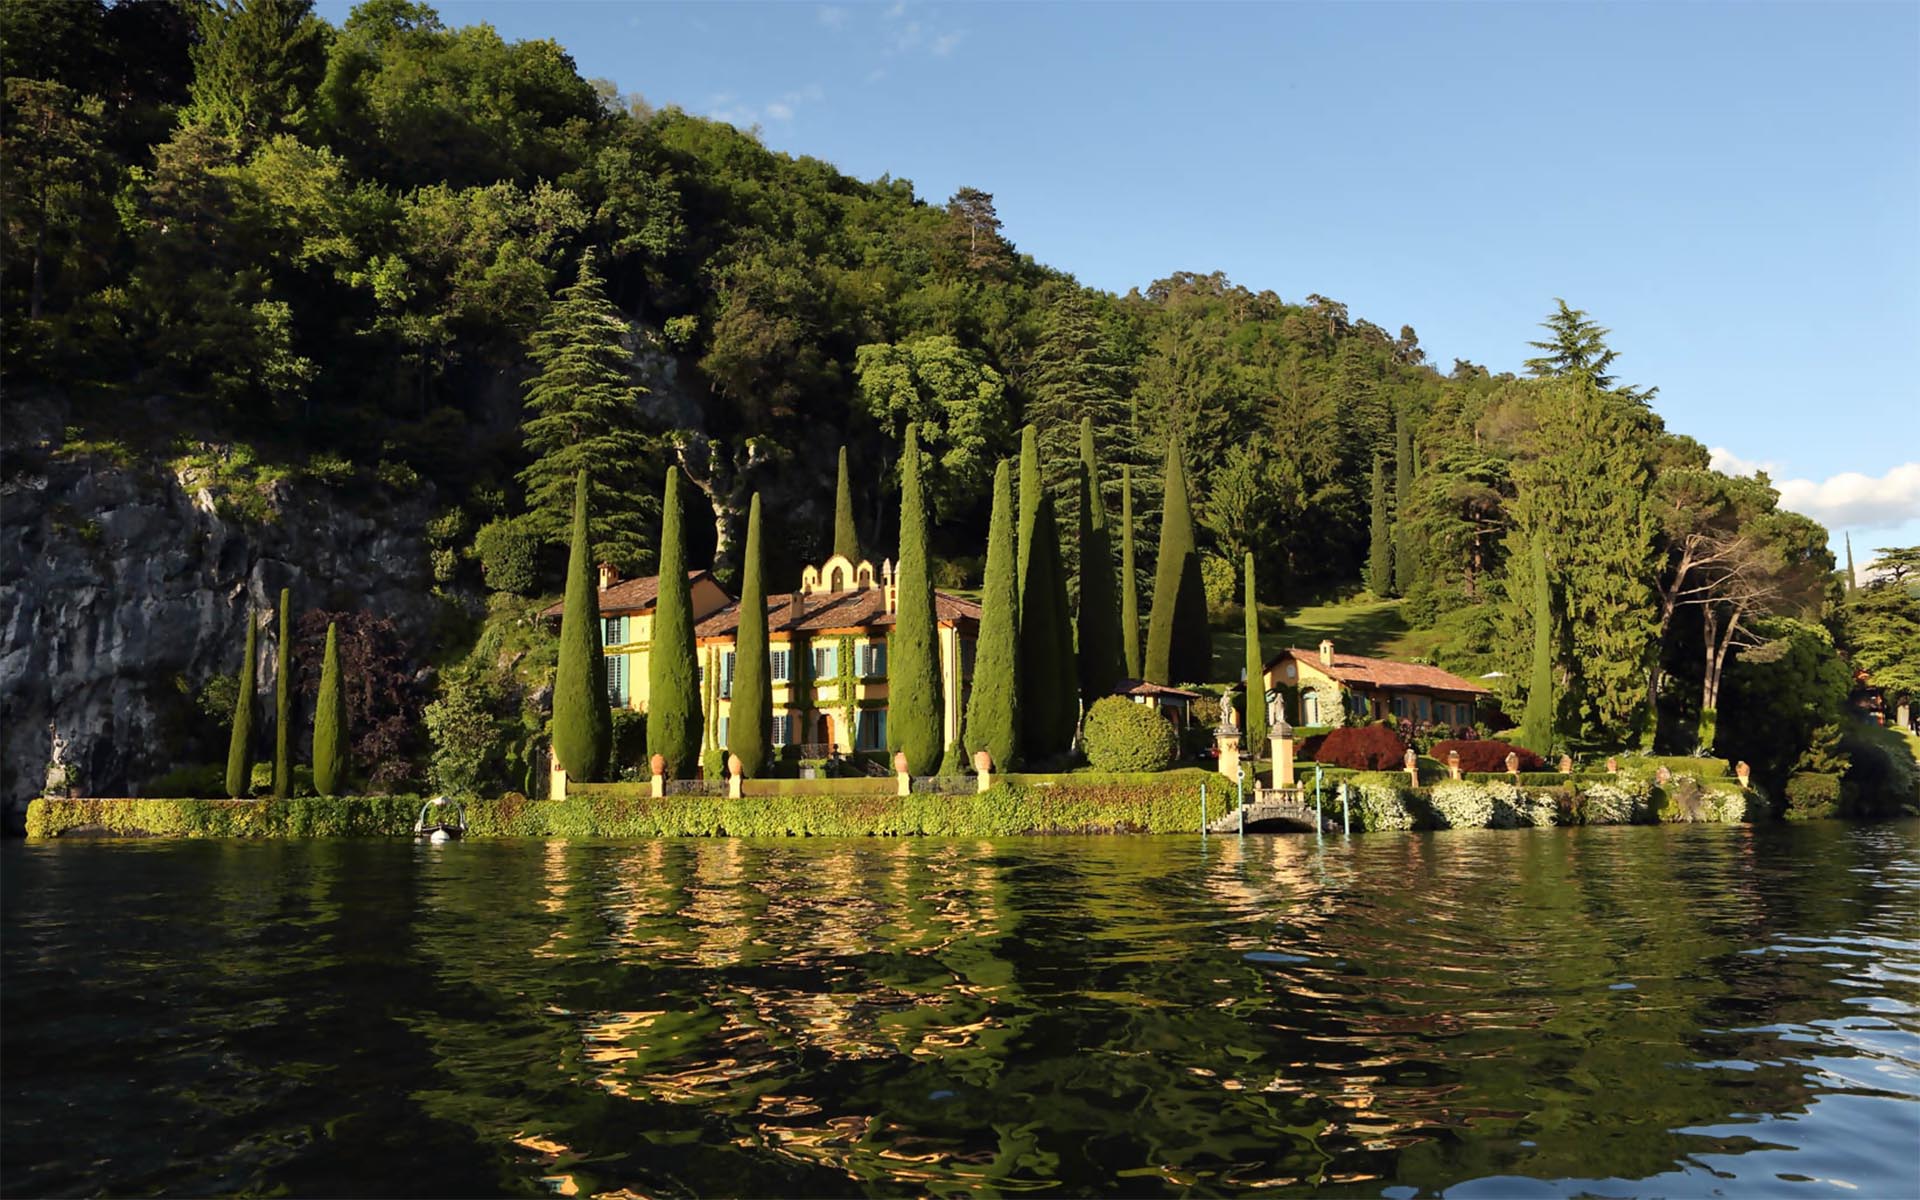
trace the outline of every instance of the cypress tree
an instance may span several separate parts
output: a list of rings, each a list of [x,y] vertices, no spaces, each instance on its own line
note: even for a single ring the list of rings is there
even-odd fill
[[[1018,483],[1020,518],[1018,545],[1018,583],[1023,605],[1023,626],[1025,601],[1034,524],[1037,519],[1040,501],[1046,491],[1043,473],[1041,469],[1036,428],[1029,424],[1023,428]]]
[[[255,661],[257,645],[257,628],[250,611],[247,615],[244,645],[244,658],[238,677],[238,685],[226,773],[226,789],[230,797],[239,798],[251,794],[251,728],[256,686]]]
[[[312,750],[315,790],[321,796],[337,795],[347,782],[349,759],[349,738],[345,686],[339,659],[337,625],[330,622],[327,631],[316,711]]]
[[[839,449],[835,506],[833,554],[841,556],[854,564],[860,561],[859,544],[854,516],[846,446]]]
[[[908,424],[902,460],[902,497],[899,557],[896,566],[896,608],[894,628],[888,637],[889,749],[905,752],[911,773],[923,775],[936,771],[943,749],[943,705],[935,607],[928,547],[928,525],[916,426]]]
[[[983,591],[981,624],[976,651],[973,688],[966,715],[966,744],[969,751],[987,749],[997,770],[1005,770],[1016,761],[1020,746],[1019,603],[1014,544],[1015,505],[1010,463],[1003,460],[996,469]]]
[[[590,573],[590,555],[587,476],[584,470],[577,475],[571,540],[552,705],[552,742],[554,757],[572,780],[587,782],[600,778],[611,744],[611,717],[604,679],[605,665],[599,633],[600,622],[595,585]]]
[[[1245,683],[1246,709],[1245,732],[1249,755],[1257,758],[1267,742],[1268,730],[1264,675],[1264,658],[1260,642],[1259,615],[1253,552],[1245,554],[1244,575],[1244,624],[1246,679]]]
[[[1082,696],[1088,704],[1111,691],[1124,672],[1111,545],[1111,529],[1101,492],[1091,417],[1084,419],[1081,426],[1079,545],[1081,570],[1077,629],[1079,678]]]
[[[1850,532],[1845,534],[1846,574],[1843,591],[1847,594],[1854,593],[1856,580],[1854,559],[1851,549]]]
[[[290,798],[292,789],[290,741],[291,721],[291,650],[290,589],[283,588],[280,593],[278,630],[276,646],[276,744],[274,766],[273,796],[281,799]]]
[[[1177,441],[1168,440],[1165,494],[1145,661],[1146,679],[1156,683],[1205,680],[1211,672],[1211,639],[1182,457]]]
[[[1121,553],[1120,586],[1120,632],[1126,678],[1136,680],[1144,678],[1141,648],[1136,569],[1136,544],[1133,511],[1133,493],[1130,465],[1122,465],[1122,515],[1120,527]]]
[[[766,595],[762,572],[761,498],[757,492],[750,499],[742,590],[739,605],[740,618],[736,642],[736,665],[730,711],[729,750],[741,759],[746,777],[764,776],[770,763],[770,736],[772,717],[772,690]]]
[[[1531,551],[1531,569],[1533,576],[1533,650],[1528,692],[1522,723],[1520,743],[1544,757],[1551,752],[1553,734],[1551,593],[1548,579],[1543,535],[1536,533]]]
[[[1041,494],[1030,536],[1023,539],[1022,550],[1029,550],[1026,585],[1022,593],[1019,629],[1022,745],[1030,760],[1045,759],[1069,749],[1078,718],[1077,683],[1058,536],[1051,496]]]
[[[685,556],[679,467],[668,467],[663,495],[658,587],[648,659],[649,685],[647,736],[649,754],[662,755],[673,778],[691,778],[699,764],[704,727],[697,656]]]
[[[1392,595],[1392,552],[1384,464],[1377,456],[1373,464],[1369,534],[1368,587],[1376,596],[1384,598]]]
[[[1395,595],[1406,595],[1412,590],[1415,559],[1411,543],[1412,536],[1411,525],[1407,518],[1412,496],[1414,480],[1414,462],[1411,425],[1402,407],[1396,414],[1395,484],[1393,501],[1394,519],[1393,528],[1392,585]]]

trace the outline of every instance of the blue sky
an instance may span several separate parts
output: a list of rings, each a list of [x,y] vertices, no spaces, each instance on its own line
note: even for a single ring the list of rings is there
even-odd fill
[[[1855,534],[1856,548],[1920,542],[1920,138],[1920,4],[994,4],[880,3],[697,4],[467,0],[438,6],[448,24],[490,22],[507,38],[554,37],[582,69],[650,100],[759,128],[771,148],[823,158],[860,177],[903,176],[936,202],[963,185],[991,191],[1016,246],[1094,286],[1122,292],[1178,270],[1213,271],[1294,300],[1318,291],[1390,330],[1410,323],[1443,370],[1455,356],[1514,370],[1558,295],[1610,326],[1623,380],[1661,388],[1656,405],[1671,427],[1719,449],[1730,469],[1767,465],[1790,505]],[[327,0],[318,9],[337,23],[350,6]]]

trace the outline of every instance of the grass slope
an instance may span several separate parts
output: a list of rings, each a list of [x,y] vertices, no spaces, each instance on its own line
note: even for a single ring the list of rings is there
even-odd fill
[[[1338,652],[1404,660],[1430,656],[1440,635],[1435,631],[1410,629],[1402,614],[1403,600],[1364,599],[1289,608],[1261,605],[1262,641],[1268,660],[1283,647],[1316,648],[1322,639],[1332,639]],[[1244,660],[1244,632],[1240,607],[1216,611],[1213,617],[1213,674],[1216,681],[1239,680]]]

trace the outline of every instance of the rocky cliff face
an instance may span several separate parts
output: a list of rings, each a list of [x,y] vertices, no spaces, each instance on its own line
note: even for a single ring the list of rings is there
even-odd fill
[[[423,643],[436,609],[423,531],[432,501],[424,485],[402,496],[385,487],[328,487],[312,482],[271,484],[249,498],[249,516],[236,516],[206,471],[120,461],[62,449],[55,418],[39,420],[9,407],[6,474],[0,497],[0,810],[10,831],[20,830],[27,801],[55,782],[75,781],[80,795],[133,795],[146,779],[179,763],[165,724],[188,688],[237,669],[247,619],[263,623],[257,676],[266,712],[274,690],[271,625],[280,588],[291,587],[295,612],[314,607],[369,609],[392,618],[415,645]]]

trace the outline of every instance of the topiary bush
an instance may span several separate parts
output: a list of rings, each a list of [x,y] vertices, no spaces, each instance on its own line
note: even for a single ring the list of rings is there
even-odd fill
[[[1316,762],[1368,771],[1387,771],[1402,768],[1407,747],[1396,731],[1383,724],[1337,728],[1329,733],[1316,749],[1314,756]]]
[[[1509,752],[1517,754],[1519,769],[1523,772],[1535,772],[1543,770],[1546,764],[1540,755],[1526,748],[1494,739],[1455,739],[1435,742],[1429,753],[1444,766],[1450,752],[1459,752],[1461,772],[1505,773],[1506,769],[1505,759]]]
[[[499,519],[482,526],[474,537],[473,550],[481,565],[484,580],[491,590],[529,596],[537,587],[541,544],[522,519]]]
[[[1810,772],[1796,772],[1789,777],[1785,788],[1787,801],[1784,816],[1790,820],[1824,819],[1835,816],[1839,810],[1842,794],[1841,778],[1838,774]]]
[[[1137,704],[1123,697],[1111,696],[1095,702],[1086,719],[1084,741],[1088,761],[1098,770],[1113,772],[1149,772],[1166,770],[1174,762],[1178,751],[1177,735],[1171,724],[1158,713],[1156,706]]]

